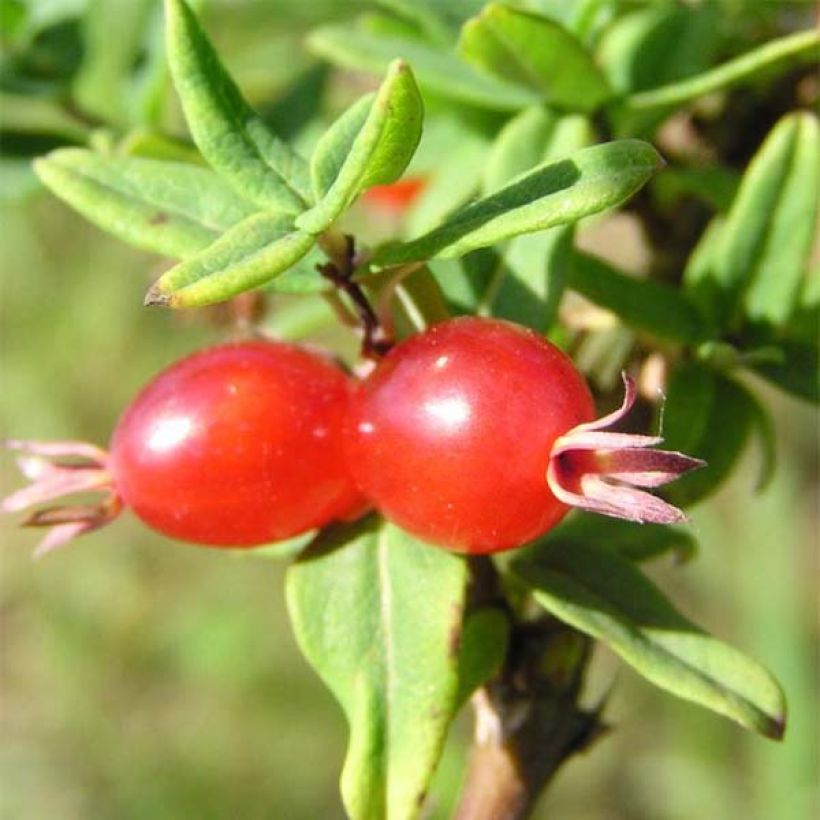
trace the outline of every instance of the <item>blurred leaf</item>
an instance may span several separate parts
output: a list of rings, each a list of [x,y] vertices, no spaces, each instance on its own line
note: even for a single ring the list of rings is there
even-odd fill
[[[26,7],[21,0],[0,0],[0,35],[4,38],[12,39],[18,36],[25,26],[27,12]]]
[[[205,248],[226,230],[254,212],[256,207],[240,197],[210,170],[188,164],[122,156],[105,156],[83,149],[59,149],[36,161],[35,168],[39,177],[50,190],[98,226],[132,245],[171,257],[188,258]]]
[[[817,189],[820,182],[820,131],[816,118],[807,113],[795,113],[782,118],[767,137],[744,174],[737,196],[722,227],[712,229],[687,269],[685,281],[695,300],[723,326],[735,324],[741,299],[749,319],[778,325],[784,323],[793,312],[814,234],[817,209]]]
[[[344,708],[350,728],[350,741],[342,778],[342,793],[348,814],[355,820],[367,818],[406,818],[415,817],[439,758],[450,722],[459,704],[462,622],[468,573],[465,559],[421,543],[392,525],[371,517],[351,527],[328,529],[288,571],[286,586],[288,607],[299,647]],[[483,667],[472,654],[465,661],[467,668]],[[495,658],[496,648],[486,650]]]
[[[707,466],[680,478],[663,491],[664,496],[677,506],[685,507],[711,494],[730,473],[758,420],[757,400],[741,385],[727,376],[699,363],[689,361],[674,370],[669,379],[663,412],[661,434],[664,438],[665,448],[679,451],[706,461]]]
[[[73,94],[81,108],[104,122],[122,124],[133,122],[130,109],[134,101],[132,83],[135,63],[143,52],[152,10],[158,0],[90,0],[83,18],[84,57],[80,68],[73,82]]]
[[[463,121],[454,116],[437,116],[426,120],[421,143],[410,168],[424,176],[425,184],[406,216],[404,227],[407,234],[411,235],[426,232],[442,222],[446,217],[477,194],[482,171],[487,160],[488,139],[480,130],[466,127]],[[448,157],[446,162],[439,161],[442,156]]]
[[[13,132],[41,136],[58,137],[62,142],[83,143],[88,138],[91,128],[66,111],[56,100],[19,94],[0,93],[0,110],[3,115],[0,119],[3,135],[1,146],[4,153],[8,153],[8,133]]]
[[[541,233],[516,237],[509,244],[504,254],[507,273],[501,280],[489,305],[492,315],[531,327],[540,332],[545,332],[553,325],[564,290],[572,250],[572,229],[564,226],[547,230]]]
[[[311,199],[307,163],[274,135],[243,99],[239,90],[224,68],[193,13],[183,0],[166,0],[167,52],[174,80],[194,141],[210,164],[243,194],[261,206],[293,213],[301,211]]]
[[[623,140],[584,149],[561,161],[545,164],[521,175],[496,192],[459,210],[442,225],[426,234],[405,244],[387,247],[377,252],[374,261],[381,266],[436,257],[451,257],[519,235],[573,222],[623,202],[642,186],[656,170],[660,160],[654,148],[640,141]]]
[[[317,54],[333,62],[343,66],[381,74],[394,59],[401,58],[411,65],[421,87],[457,100],[493,110],[508,111],[524,107],[537,101],[537,95],[527,89],[486,76],[462,62],[456,55],[441,48],[416,41],[394,37],[384,37],[344,25],[328,25],[315,30],[308,38],[308,45]]]
[[[682,105],[709,93],[747,81],[762,73],[801,61],[811,60],[820,45],[820,34],[816,31],[804,31],[771,41],[717,67],[687,79],[628,96],[622,104],[627,111],[638,112]]]
[[[738,173],[731,169],[721,166],[698,168],[668,167],[653,180],[653,191],[660,207],[666,209],[672,209],[683,196],[692,196],[699,199],[718,212],[728,211],[736,195],[740,180]]]
[[[493,193],[511,179],[547,160],[557,159],[594,142],[594,132],[589,119],[579,115],[560,116],[545,106],[531,106],[510,119],[501,130],[492,145],[484,163],[483,184],[484,193]]]
[[[466,23],[462,30],[457,50],[465,60],[505,80],[533,89],[548,102],[569,110],[593,111],[612,94],[609,85],[583,44],[564,28],[552,20],[496,3],[490,3],[474,18]]]
[[[552,327],[564,288],[571,253],[572,229],[562,226],[536,234],[514,237],[503,252],[505,268],[493,284],[493,292],[485,294],[484,307],[493,315],[526,325],[543,332]],[[592,143],[594,135],[589,119],[579,115],[558,116],[545,107],[528,108],[507,123],[494,143],[486,160],[484,179],[485,193],[492,193],[513,178],[537,165],[572,153]]]
[[[816,339],[812,342],[805,342],[783,339],[778,342],[778,346],[784,353],[784,363],[759,364],[755,366],[754,370],[790,394],[820,404],[820,355]]]
[[[168,160],[203,166],[207,165],[200,153],[192,144],[171,138],[155,131],[144,128],[136,128],[129,131],[116,147],[118,153],[131,156],[162,160]],[[223,183],[223,188],[228,188],[227,183]],[[241,199],[238,195],[234,193],[234,198]]]
[[[697,543],[689,528],[681,526],[650,524],[641,524],[624,520],[576,511],[565,519],[539,542],[562,549],[570,549],[576,543],[602,549],[611,550],[632,561],[643,561],[652,559],[672,552],[679,562],[689,561],[697,552]]]
[[[730,718],[747,728],[774,739],[782,738],[785,724],[785,702],[783,693],[770,673],[740,652],[705,633],[677,612],[664,596],[633,564],[611,551],[576,543],[570,547],[535,548],[522,553],[511,565],[514,574],[531,588],[535,600],[556,617],[594,638],[602,641],[650,682],[671,693]]]
[[[745,314],[750,321],[782,325],[792,316],[816,233],[820,184],[820,126],[816,116],[807,112],[786,117],[775,127],[748,169],[727,225],[722,271],[724,278],[736,280],[735,268],[746,264],[745,279],[748,283],[744,297]]]
[[[459,659],[459,690],[456,702],[458,708],[466,702],[470,696],[496,672],[500,669],[506,655],[509,626],[508,616],[501,610],[496,608],[481,608],[466,615],[461,635]]]
[[[447,46],[451,41],[455,33],[444,17],[447,4],[443,4],[434,0],[376,0],[379,5],[393,12],[399,17],[412,22],[428,39],[439,44]],[[453,6],[458,5],[451,2]]]
[[[396,60],[389,69],[384,81],[375,95],[367,95],[348,109],[321,138],[314,152],[311,163],[313,190],[317,205],[296,218],[296,226],[310,233],[319,233],[326,229],[352,202],[363,190],[374,185],[394,182],[403,173],[419,142],[423,119],[423,105],[411,71],[405,63]]]
[[[649,5],[630,11],[608,29],[599,47],[597,56],[613,86],[620,92],[634,92],[665,85],[695,74],[707,68],[717,45],[720,31],[718,24],[720,12],[718,4],[703,4],[693,7],[670,3]]]
[[[0,156],[0,203],[5,203],[18,201],[40,189],[38,180],[33,170],[31,162],[27,159],[23,159]]]
[[[647,279],[639,279],[620,272],[602,259],[582,252],[573,253],[568,276],[568,285],[593,303],[614,313],[625,323],[635,329],[658,337],[691,344],[704,338],[706,330],[698,313],[692,305],[675,289]]]
[[[281,214],[261,212],[252,215],[229,229],[202,251],[164,273],[149,291],[145,304],[164,304],[174,308],[197,307],[222,301],[245,291],[263,285],[285,271],[305,256],[314,244],[315,238],[294,228],[292,218]]]

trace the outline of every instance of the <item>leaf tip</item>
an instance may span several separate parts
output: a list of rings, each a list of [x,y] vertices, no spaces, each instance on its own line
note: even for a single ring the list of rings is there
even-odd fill
[[[158,283],[156,283],[150,287],[146,294],[143,302],[144,306],[169,306],[171,303],[171,298],[169,295],[162,293]]]
[[[786,718],[784,714],[780,714],[770,719],[764,730],[764,735],[770,739],[777,741],[782,741],[785,735],[786,725]]]

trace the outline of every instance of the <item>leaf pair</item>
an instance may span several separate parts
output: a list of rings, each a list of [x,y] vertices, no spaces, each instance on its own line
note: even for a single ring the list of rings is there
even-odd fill
[[[320,142],[310,165],[274,134],[243,98],[184,0],[166,0],[168,56],[175,82],[196,146],[215,172],[182,164],[76,151],[54,153],[38,164],[38,172],[50,188],[93,221],[133,245],[186,260],[166,273],[153,287],[146,302],[187,307],[213,303],[266,283],[291,268],[312,249],[317,235],[325,231],[367,186],[392,182],[402,173],[413,153],[421,133],[422,103],[407,64],[395,61],[377,93],[360,101],[334,125]],[[302,272],[303,290],[322,288],[320,276]],[[283,281],[283,290],[294,289]]]

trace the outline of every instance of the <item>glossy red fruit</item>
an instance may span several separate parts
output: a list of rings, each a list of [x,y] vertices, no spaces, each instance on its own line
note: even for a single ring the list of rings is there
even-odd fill
[[[556,498],[545,480],[555,439],[594,417],[594,405],[587,386],[566,355],[530,330],[502,321],[462,317],[443,323],[394,347],[359,388],[352,402],[347,447],[351,470],[362,491],[391,520],[424,540],[462,552],[487,553],[519,546],[552,528],[570,508]]]
[[[327,359],[292,345],[259,341],[220,346],[198,352],[165,370],[144,388],[119,421],[111,442],[109,468],[117,495],[147,524],[160,532],[187,541],[218,546],[249,546],[284,539],[348,515],[362,503],[347,470],[342,447],[342,429],[351,389],[349,378]]]
[[[83,442],[6,441],[6,446],[22,452],[17,464],[31,483],[0,502],[3,511],[15,512],[80,493],[94,492],[102,495],[96,503],[81,505],[63,503],[34,510],[22,524],[50,529],[34,554],[41,555],[110,522],[127,506],[150,527],[181,540],[208,545],[244,547],[285,539],[339,519],[349,520],[365,510],[365,503],[349,475],[343,450],[344,425],[353,382],[328,359],[293,345],[262,341],[210,347],[180,361],[151,380],[122,416],[112,437],[110,453]]]

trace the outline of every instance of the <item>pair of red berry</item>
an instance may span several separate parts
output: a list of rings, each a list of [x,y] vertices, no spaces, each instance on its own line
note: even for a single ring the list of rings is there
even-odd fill
[[[635,396],[630,383],[622,410],[593,424],[594,404],[585,383],[565,354],[528,329],[496,320],[461,318],[445,322],[398,345],[358,384],[327,358],[299,347],[277,342],[256,341],[213,347],[181,360],[150,382],[126,411],[115,430],[109,453],[84,445],[10,442],[30,454],[19,461],[33,484],[4,501],[10,511],[82,490],[104,490],[103,502],[91,507],[54,507],[34,513],[27,523],[55,527],[43,545],[46,550],[110,521],[125,504],[150,527],[181,540],[217,546],[251,546],[285,539],[337,520],[352,519],[372,505],[405,529],[432,543],[463,552],[492,552],[519,546],[554,527],[571,505],[638,520],[671,521],[683,517],[677,510],[637,488],[657,486],[698,463],[682,455],[647,448],[660,440],[603,431],[630,409]]]

